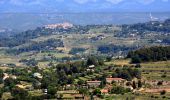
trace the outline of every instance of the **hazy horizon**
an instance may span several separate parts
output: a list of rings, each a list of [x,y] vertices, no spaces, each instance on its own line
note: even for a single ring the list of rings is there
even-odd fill
[[[0,13],[16,12],[21,13],[27,13],[31,12],[33,13],[37,13],[42,12],[40,13],[61,12],[168,12],[170,11],[169,7],[170,1],[168,0],[1,0],[0,3]]]
[[[150,14],[154,17],[156,17],[158,21],[162,21],[166,19],[170,18],[170,13],[163,12],[151,13],[150,12],[144,13],[137,12],[139,13],[132,12],[134,13],[127,12],[125,13],[118,12],[120,13],[112,13],[107,12],[103,13],[86,13],[80,12],[82,13],[8,13],[0,14],[0,28],[4,28],[17,30],[21,31],[43,26],[43,25],[59,23],[68,22],[73,23],[71,24],[81,25],[104,24],[115,24],[113,25],[128,24],[141,23],[146,22],[151,20],[150,18]]]

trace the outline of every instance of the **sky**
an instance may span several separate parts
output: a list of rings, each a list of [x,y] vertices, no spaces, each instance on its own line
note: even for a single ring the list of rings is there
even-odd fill
[[[22,12],[27,13],[31,12],[40,13],[44,13],[51,12],[49,13],[56,12],[169,12],[170,10],[170,0],[0,0],[0,13],[15,12]]]

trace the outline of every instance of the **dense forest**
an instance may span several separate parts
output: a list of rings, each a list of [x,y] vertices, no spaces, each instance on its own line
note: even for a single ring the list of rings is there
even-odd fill
[[[37,42],[30,44],[32,45],[22,47],[18,49],[11,49],[7,50],[7,53],[19,54],[20,53],[32,51],[38,51],[51,50],[55,49],[57,47],[64,47],[64,46],[63,42],[59,39],[49,39],[49,40],[41,42]]]
[[[113,54],[111,53],[116,53],[122,51],[131,51],[138,48],[136,47],[138,46],[132,46],[132,47],[124,45],[115,45],[112,44],[108,45],[102,45],[98,47],[98,51],[104,54],[110,53]]]
[[[156,46],[155,47],[145,48],[140,49],[135,51],[132,51],[128,53],[127,58],[132,58],[132,63],[139,63],[144,62],[155,61],[159,61],[170,60],[170,46],[164,46],[166,47],[160,46],[161,47]]]

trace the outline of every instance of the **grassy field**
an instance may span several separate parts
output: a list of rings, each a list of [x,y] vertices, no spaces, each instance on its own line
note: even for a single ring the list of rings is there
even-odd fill
[[[160,95],[159,93],[157,94],[138,94],[126,93],[128,94],[120,95],[122,94],[119,95],[105,96],[105,99],[103,100],[169,100],[170,98],[170,94],[168,93],[164,95]]]
[[[19,59],[15,57],[9,56],[8,56],[2,55],[4,56],[0,56],[0,64],[15,64],[17,66],[22,66],[22,63],[19,63]]]
[[[154,62],[144,63],[140,64],[144,67],[148,67],[147,68],[151,67],[152,69],[152,67],[156,68],[165,67],[169,67],[170,69],[170,61],[160,61],[158,62]]]
[[[42,90],[35,90],[33,91],[29,91],[29,95],[34,96],[42,96],[43,94]]]
[[[7,92],[3,93],[3,94],[1,98],[1,100],[6,100],[13,99],[13,97],[12,97],[10,92]]]
[[[5,67],[0,67],[1,70],[6,71],[7,69],[11,69],[13,68]]]
[[[142,68],[140,68],[142,72],[142,76],[146,79],[151,80],[159,80],[170,81],[170,61],[160,61],[156,62],[153,62],[141,63]],[[119,65],[121,66],[126,65],[130,66],[134,64],[130,64],[130,59],[117,59],[115,60],[110,61],[112,62],[107,62],[104,64],[109,65]],[[161,77],[164,75],[166,75],[166,77]]]
[[[141,64],[143,73],[142,72],[142,77],[143,75],[146,79],[151,80],[159,80],[170,81],[170,61],[158,61],[160,62],[155,62],[143,63]],[[163,77],[161,76],[166,75],[166,77]]]
[[[130,64],[130,61],[132,60],[128,59],[117,59],[113,60],[109,62],[105,62],[106,65],[122,65],[120,66],[125,65],[132,65],[134,64]]]
[[[50,35],[48,36],[43,36],[33,39],[32,40],[32,41],[37,42],[45,41],[49,39],[59,39],[60,36],[58,35]]]

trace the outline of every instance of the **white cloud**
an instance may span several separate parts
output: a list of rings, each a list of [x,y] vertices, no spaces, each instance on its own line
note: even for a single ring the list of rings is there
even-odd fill
[[[29,5],[40,4],[45,0],[9,0],[8,2],[15,5],[22,5],[26,4]]]
[[[109,3],[110,5],[114,4],[118,4],[123,2],[130,3],[138,2],[138,3],[147,5],[152,3],[156,1],[158,0],[156,0],[71,0],[71,1],[76,3],[79,4],[93,3],[98,4],[98,3],[102,5],[105,4],[105,3]],[[14,5],[34,5],[43,4],[47,4],[44,2],[52,2],[54,1],[52,0],[0,0],[0,4],[9,3],[13,4]],[[67,0],[53,0],[57,2],[53,2],[55,3],[60,2],[67,2]],[[170,0],[160,0],[158,1],[167,2]],[[102,1],[102,4],[101,3]]]
[[[75,0],[73,1],[79,4],[84,4],[88,2],[96,2],[98,0]]]
[[[88,2],[90,0],[74,0],[76,3],[83,4]]]
[[[65,0],[55,0],[58,2],[63,2]]]
[[[138,2],[144,4],[149,4],[154,2],[156,0],[135,0]]]
[[[113,4],[117,4],[125,0],[106,0],[107,2],[111,2]]]

